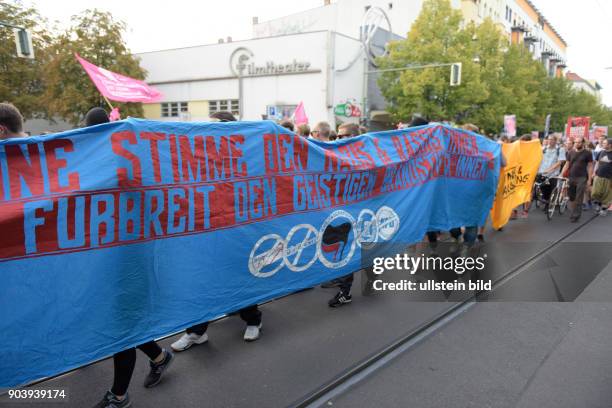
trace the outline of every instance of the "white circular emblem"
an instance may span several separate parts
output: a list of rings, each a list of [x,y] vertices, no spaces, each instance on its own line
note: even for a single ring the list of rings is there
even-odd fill
[[[293,272],[300,272],[309,268],[317,259],[317,255],[316,247],[318,239],[318,232],[311,224],[299,224],[291,229],[287,236],[283,253],[284,264]],[[314,246],[311,259],[307,262],[299,265],[300,260],[304,251],[311,246]],[[293,238],[299,230],[305,230],[305,234],[302,238],[300,234],[297,234],[299,241],[293,243]]]
[[[376,216],[378,224],[378,234],[380,238],[386,241],[392,238],[399,229],[400,221],[398,216],[392,208],[384,206],[377,211]]]
[[[317,252],[319,260],[327,267],[334,269],[345,266],[351,259],[354,253],[356,245],[355,233],[354,229],[355,221],[351,214],[343,210],[337,210],[332,213],[324,222],[319,232],[317,243]],[[346,231],[346,235],[345,240],[339,240],[335,242],[336,246],[336,250],[334,254],[334,261],[331,261],[323,254],[323,240],[327,227],[331,225],[331,223],[340,218],[345,218],[350,225],[350,230]],[[343,259],[342,256],[345,251],[348,240],[348,235],[352,233],[353,237],[351,241],[348,254]],[[335,260],[339,250],[341,259],[338,261]],[[337,238],[341,238],[339,234]]]
[[[283,253],[286,245],[284,240],[278,234],[269,234],[260,238],[254,246],[250,254],[248,265],[250,271],[254,276],[263,278],[272,276],[283,267],[284,263]],[[263,244],[268,242],[271,247],[256,255],[260,247],[267,248]],[[278,262],[279,263],[267,271],[262,271],[268,266],[273,265]]]

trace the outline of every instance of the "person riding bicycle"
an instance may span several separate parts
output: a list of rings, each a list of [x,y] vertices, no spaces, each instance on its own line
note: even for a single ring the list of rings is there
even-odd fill
[[[556,177],[558,177],[560,173],[562,164],[565,160],[566,153],[564,147],[558,144],[557,138],[553,135],[549,135],[547,139],[549,144],[543,149],[543,155],[536,179],[541,182],[540,187],[542,194],[542,198],[546,201],[548,201],[552,192],[556,185],[557,181]],[[542,181],[546,178],[548,179],[548,183]]]

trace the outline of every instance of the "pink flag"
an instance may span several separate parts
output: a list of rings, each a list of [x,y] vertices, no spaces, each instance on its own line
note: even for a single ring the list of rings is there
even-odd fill
[[[308,124],[308,118],[306,115],[304,107],[303,102],[301,101],[296,108],[294,112],[294,121],[295,125]]]
[[[114,107],[111,111],[109,117],[109,118],[111,122],[116,121],[121,119],[118,107]]]
[[[92,64],[82,58],[77,54],[74,55],[83,67],[101,94],[113,101],[126,102],[143,102],[150,103],[159,101],[162,97],[161,93],[148,85],[142,81],[118,74]]]

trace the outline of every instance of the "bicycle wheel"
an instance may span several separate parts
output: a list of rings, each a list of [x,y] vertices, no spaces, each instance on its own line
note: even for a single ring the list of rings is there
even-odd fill
[[[546,215],[548,220],[551,220],[554,214],[554,213],[557,203],[559,193],[557,189],[555,188],[552,192],[549,201],[546,205]]]

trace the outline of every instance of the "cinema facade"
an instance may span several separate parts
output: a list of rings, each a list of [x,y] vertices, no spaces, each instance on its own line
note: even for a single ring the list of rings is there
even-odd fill
[[[302,101],[311,123],[324,120],[336,124],[347,122],[359,122],[364,88],[364,60],[362,56],[360,41],[347,35],[325,30],[319,31],[267,37],[243,41],[229,42],[136,54],[141,60],[141,66],[148,71],[147,82],[162,92],[165,97],[161,103],[144,105],[145,118],[159,120],[206,121],[211,112],[228,110],[244,120],[279,119],[291,116],[296,106]]]

